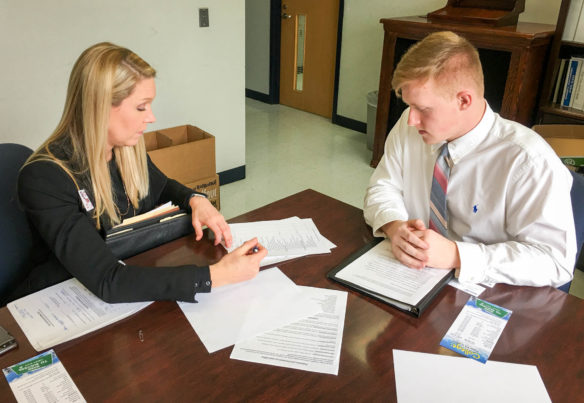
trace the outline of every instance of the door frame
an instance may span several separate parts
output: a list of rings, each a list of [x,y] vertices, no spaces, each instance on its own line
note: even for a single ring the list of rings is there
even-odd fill
[[[269,87],[269,93],[267,98],[264,102],[275,104],[279,104],[280,81],[281,21],[281,12],[282,0],[270,0],[270,26]],[[348,118],[338,117],[337,111],[340,61],[341,55],[341,47],[344,7],[344,0],[339,0],[339,8],[337,30],[337,41],[335,63],[335,69],[332,118],[332,122],[345,126],[340,122]]]

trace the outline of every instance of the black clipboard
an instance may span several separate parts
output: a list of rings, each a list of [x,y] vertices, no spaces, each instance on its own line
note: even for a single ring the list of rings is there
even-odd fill
[[[327,277],[352,289],[379,301],[387,304],[416,317],[420,317],[422,313],[429,305],[432,301],[454,276],[454,268],[436,284],[415,306],[383,295],[351,282],[337,277],[336,274],[355,260],[385,239],[383,238],[375,238],[370,242],[352,254],[339,265],[327,273]]]

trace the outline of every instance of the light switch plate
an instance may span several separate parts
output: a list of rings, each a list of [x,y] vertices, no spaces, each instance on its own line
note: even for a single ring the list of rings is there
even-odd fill
[[[199,27],[209,27],[209,12],[208,8],[199,8]]]

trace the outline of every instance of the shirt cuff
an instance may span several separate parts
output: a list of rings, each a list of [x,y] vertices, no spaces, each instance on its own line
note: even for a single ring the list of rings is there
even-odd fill
[[[466,242],[456,242],[458,249],[461,263],[459,276],[458,280],[463,283],[480,283],[486,279],[487,263],[480,245]]]
[[[376,217],[372,226],[373,232],[373,237],[386,237],[386,234],[380,229],[386,224],[398,220],[407,221],[407,216],[404,216],[389,212],[380,214]]]
[[[195,297],[197,293],[209,293],[212,287],[212,283],[210,277],[210,271],[208,266],[199,269],[201,273],[195,280],[194,287],[193,300],[196,304],[197,302]]]

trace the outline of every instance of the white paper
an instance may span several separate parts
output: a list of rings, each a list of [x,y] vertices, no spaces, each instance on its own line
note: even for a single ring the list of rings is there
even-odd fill
[[[150,302],[109,304],[101,300],[84,287],[77,279],[73,278],[16,300],[7,305],[8,309],[34,348],[39,351],[49,348],[61,343],[74,339],[127,317],[148,306]]]
[[[313,254],[330,253],[330,249],[336,246],[320,234],[312,219],[301,219],[294,217],[282,220],[265,221],[229,224],[233,238],[232,247],[227,250],[231,251],[251,238],[257,237],[259,242],[268,250],[268,257],[276,257],[280,258],[284,257],[291,258]]]
[[[477,284],[469,283],[462,283],[457,279],[451,279],[448,284],[453,287],[465,292],[473,296],[478,297],[485,289],[485,288]]]
[[[493,403],[513,403],[524,402],[535,403],[552,402],[536,366],[489,361],[485,364],[459,357],[446,356],[398,350],[393,351],[397,397],[399,403],[430,402],[459,403]]]
[[[30,359],[3,369],[4,374],[17,401],[18,402],[85,402],[85,400],[53,350],[49,350]]]
[[[445,276],[448,275],[449,271],[435,268],[413,269],[402,264],[393,257],[390,246],[389,240],[384,240],[378,244],[341,270],[335,276],[392,299],[414,306]]]
[[[302,287],[310,296],[311,302],[317,306],[318,313],[280,328],[258,335],[251,339],[236,343],[230,358],[241,360],[283,367],[337,375],[339,365],[347,298],[347,293],[342,291],[309,287]]]
[[[255,278],[246,282],[226,286],[215,289],[210,294],[197,294],[198,303],[179,302],[178,304],[189,322],[205,346],[209,353],[214,352],[243,340],[251,338],[258,334],[266,332],[311,315],[319,310],[312,304],[309,297],[302,288],[297,286],[276,267],[259,272]]]

